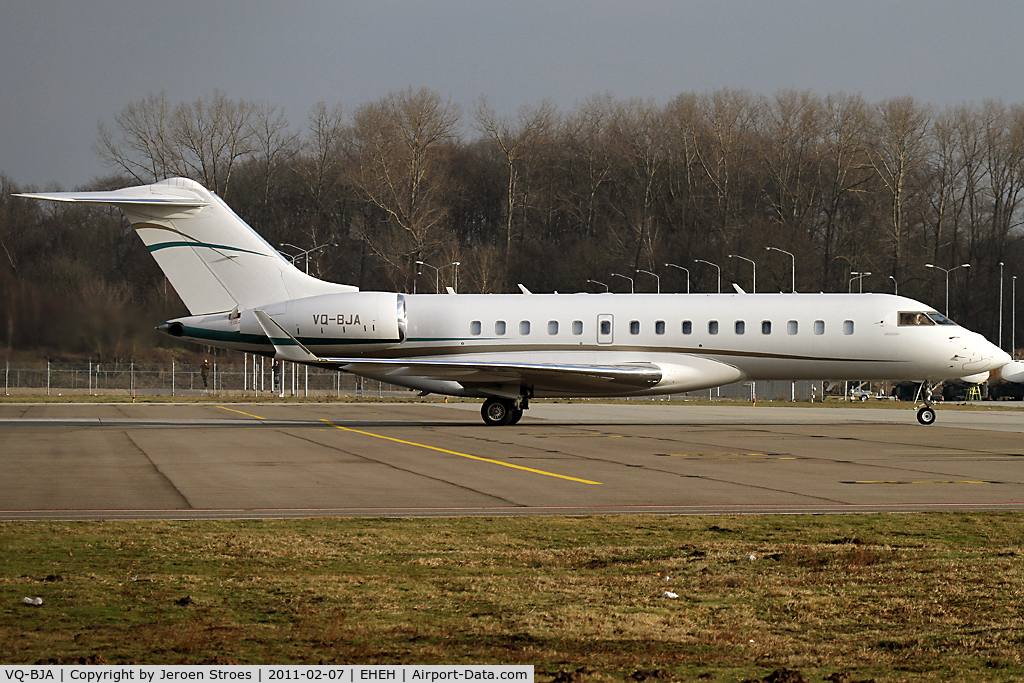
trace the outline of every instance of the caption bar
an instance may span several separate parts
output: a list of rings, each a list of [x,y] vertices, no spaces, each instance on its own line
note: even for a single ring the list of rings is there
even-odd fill
[[[169,681],[216,681],[254,683],[277,682],[301,682],[376,683],[380,682],[417,683],[492,681],[505,681],[519,683],[534,683],[534,669],[533,665],[390,665],[374,666],[352,665],[286,666],[253,665],[231,666],[203,665],[0,665],[0,683],[163,683]]]

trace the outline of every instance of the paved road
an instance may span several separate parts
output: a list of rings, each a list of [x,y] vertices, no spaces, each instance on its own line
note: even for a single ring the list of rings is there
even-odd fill
[[[844,512],[945,509],[1024,509],[1024,412],[940,410],[935,426],[918,426],[912,410],[601,404],[535,404],[517,427],[483,427],[476,404],[361,403],[357,404],[133,404],[0,404],[0,519],[248,518],[309,516],[492,515],[529,514],[775,512]]]

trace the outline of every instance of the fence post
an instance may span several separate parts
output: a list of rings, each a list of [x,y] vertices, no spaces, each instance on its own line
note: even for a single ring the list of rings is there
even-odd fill
[[[304,365],[304,397],[308,397],[308,365]]]
[[[175,396],[175,362],[172,358],[171,379],[171,397]]]
[[[50,394],[50,359],[47,359],[47,388],[46,395],[49,396]]]
[[[5,395],[9,395],[9,359],[6,360],[5,381]]]

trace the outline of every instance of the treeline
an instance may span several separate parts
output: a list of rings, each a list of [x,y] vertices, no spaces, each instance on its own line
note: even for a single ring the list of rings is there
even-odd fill
[[[519,282],[536,292],[589,290],[629,291],[631,276],[637,291],[652,291],[659,285],[664,290],[706,292],[717,289],[717,269],[696,259],[720,265],[724,292],[735,282],[750,292],[754,268],[740,256],[756,261],[757,292],[791,290],[791,258],[768,247],[793,253],[797,291],[849,291],[852,273],[871,272],[854,290],[899,292],[945,311],[945,275],[939,270],[970,263],[949,275],[949,315],[998,342],[1000,273],[1004,278],[1003,345],[1009,349],[1011,278],[1022,264],[1021,202],[1024,185],[1024,106],[993,101],[937,109],[904,96],[873,104],[855,95],[784,91],[769,97],[737,90],[682,94],[665,105],[598,95],[564,112],[547,103],[524,107],[514,116],[498,116],[483,98],[468,113],[433,91],[409,89],[354,108],[317,104],[297,127],[274,105],[231,99],[221,92],[194,102],[171,103],[162,92],[128,104],[112,122],[100,124],[95,148],[113,173],[83,189],[109,189],[181,175],[195,179],[219,194],[268,241],[288,253],[313,250],[295,264],[317,276],[370,289],[434,291],[436,273],[416,260],[438,268],[442,288],[458,281],[459,292],[511,292]],[[114,210],[30,202],[9,197],[21,187],[1,176],[0,227],[3,344],[14,349],[46,348],[115,358],[170,341],[151,334],[152,323],[185,311],[123,218]]]

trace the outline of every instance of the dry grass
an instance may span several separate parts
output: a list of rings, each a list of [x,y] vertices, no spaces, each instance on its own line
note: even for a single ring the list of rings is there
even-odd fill
[[[805,680],[943,681],[948,680],[1022,680],[1024,643],[1024,517],[1013,514],[924,514],[855,516],[495,518],[232,522],[0,523],[0,660],[9,663],[68,661],[100,655],[111,663],[519,663],[536,665],[539,680],[754,680],[782,667],[800,671]],[[44,607],[25,607],[21,598],[43,596]],[[680,595],[675,600],[658,597],[667,589]]]

